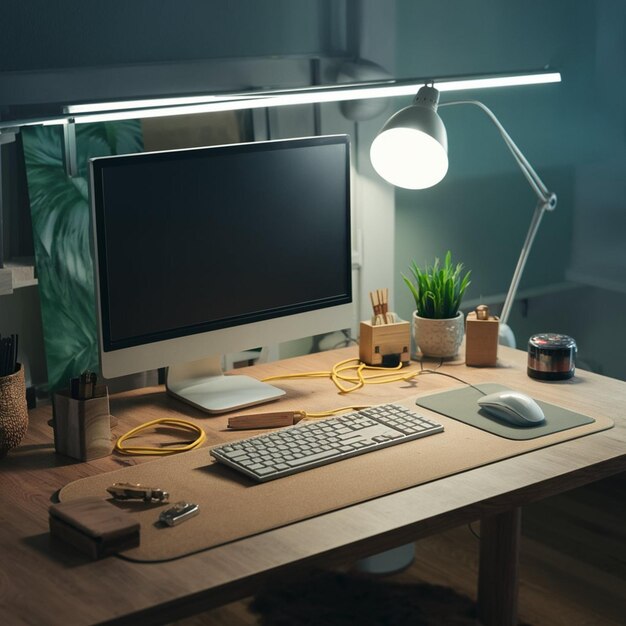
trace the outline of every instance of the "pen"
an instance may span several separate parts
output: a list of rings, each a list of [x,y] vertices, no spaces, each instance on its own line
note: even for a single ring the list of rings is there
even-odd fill
[[[17,353],[18,335],[12,333],[9,337],[3,337],[0,334],[0,376],[7,376],[13,374],[17,371]]]
[[[96,396],[97,375],[93,372],[85,371],[79,377],[70,379],[70,394],[73,399],[84,400],[95,398]]]

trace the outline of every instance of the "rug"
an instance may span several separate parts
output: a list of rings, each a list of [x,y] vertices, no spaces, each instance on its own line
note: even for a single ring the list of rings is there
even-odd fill
[[[402,583],[361,575],[330,572],[319,574],[277,589],[258,594],[251,603],[250,610],[258,616],[260,626],[476,626],[480,625],[476,615],[476,605],[472,600],[450,588],[422,583]]]

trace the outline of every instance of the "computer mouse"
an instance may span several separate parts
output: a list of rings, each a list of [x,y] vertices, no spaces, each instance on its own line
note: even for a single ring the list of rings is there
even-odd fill
[[[486,395],[477,401],[480,407],[490,414],[498,419],[517,426],[533,426],[541,423],[545,421],[545,416],[541,408],[534,399],[520,392],[511,390],[505,390]]]

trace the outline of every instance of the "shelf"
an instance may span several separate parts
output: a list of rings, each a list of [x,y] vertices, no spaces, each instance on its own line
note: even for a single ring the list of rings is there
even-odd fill
[[[568,275],[568,281],[521,289],[517,293],[515,300],[519,302],[520,300],[536,298],[578,288],[581,286]],[[506,297],[506,293],[502,293],[463,301],[461,309],[466,310],[473,309],[480,304],[492,305],[503,304]]]
[[[8,295],[12,294],[14,290],[25,287],[37,285],[38,281],[35,277],[35,272],[34,261],[31,259],[19,259],[4,263],[4,268],[0,268],[0,295]]]
[[[571,269],[566,272],[567,279],[571,281],[579,284],[620,293],[626,293],[626,267],[621,267],[614,265],[610,265],[602,266],[599,264],[595,266],[589,266],[583,270],[577,269]]]

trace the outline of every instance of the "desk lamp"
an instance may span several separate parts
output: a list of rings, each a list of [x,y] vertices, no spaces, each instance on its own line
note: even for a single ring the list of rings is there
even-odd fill
[[[515,347],[515,337],[507,323],[523,271],[532,245],[544,213],[555,209],[557,202],[556,194],[550,192],[490,109],[479,101],[465,100],[439,103],[439,91],[432,86],[426,85],[420,88],[412,104],[396,113],[387,121],[372,143],[370,156],[373,167],[381,177],[396,186],[408,189],[423,189],[433,186],[442,180],[448,170],[447,136],[445,127],[437,112],[438,107],[466,104],[478,106],[495,125],[538,199],[528,232],[501,312],[499,344]]]

